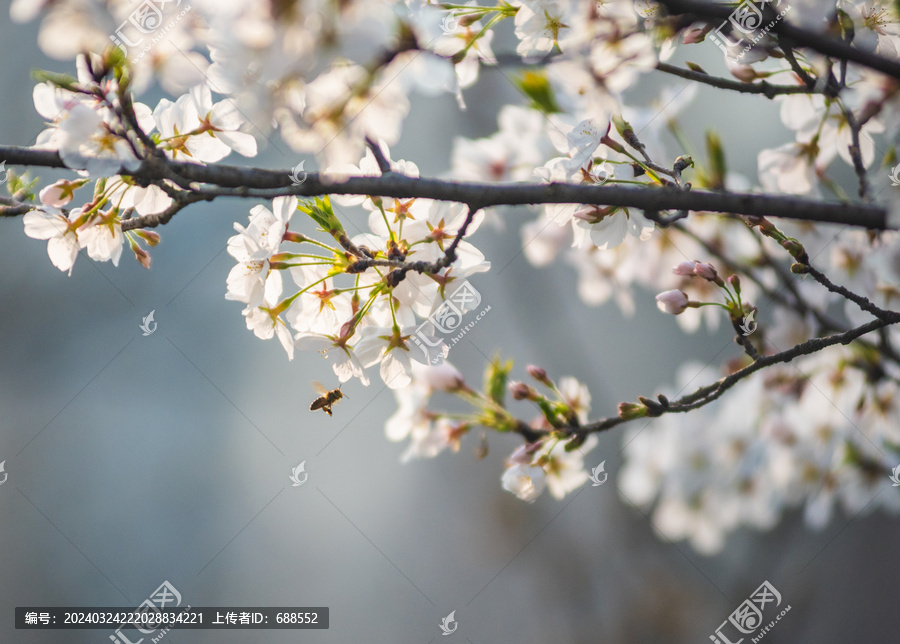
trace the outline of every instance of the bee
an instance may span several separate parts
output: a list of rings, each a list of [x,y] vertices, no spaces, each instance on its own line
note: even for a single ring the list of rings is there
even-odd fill
[[[322,409],[327,415],[332,416],[332,405],[336,403],[340,400],[345,397],[340,388],[328,390],[318,382],[313,382],[314,386],[321,395],[311,403],[310,408],[311,411]]]

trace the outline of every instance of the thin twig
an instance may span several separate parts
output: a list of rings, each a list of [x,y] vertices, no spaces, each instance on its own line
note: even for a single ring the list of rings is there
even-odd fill
[[[827,56],[856,63],[900,80],[900,63],[865,50],[853,47],[846,42],[818,32],[808,30],[794,25],[785,20],[780,20],[771,28],[770,33],[786,36],[794,45],[808,48]],[[716,21],[728,20],[734,10],[733,6],[727,4],[704,2],[700,0],[658,0],[672,15],[685,15],[687,19],[695,15],[698,19],[710,22],[712,18]]]
[[[373,141],[370,137],[366,136],[365,139],[365,143],[372,152],[379,168],[382,174],[383,175],[391,172],[390,162],[386,158],[383,151],[379,145]]]
[[[861,127],[850,109],[845,106],[841,107],[851,133],[851,144],[849,147],[849,151],[858,180],[858,194],[863,201],[870,201],[866,168],[862,158],[860,143],[860,133]]]
[[[861,336],[900,321],[900,313],[891,312],[887,319],[876,319],[844,332],[806,341],[790,349],[771,355],[761,356],[745,367],[674,401],[670,401],[668,405],[654,408],[656,416],[668,413],[682,413],[702,407],[716,400],[737,383],[764,368],[780,363],[787,363],[798,357],[818,352],[825,348],[839,344],[848,344]],[[601,432],[627,421],[617,416],[607,418],[585,425],[580,428],[566,428],[571,433],[578,431],[588,433]]]
[[[728,257],[716,247],[681,224],[675,224],[673,228],[697,242],[711,255],[731,271],[748,278],[758,286],[762,295],[780,306],[794,310],[801,315],[811,315],[822,332],[831,333],[846,331],[846,327],[817,308],[809,304],[802,296],[795,283],[796,276],[783,265],[773,259],[762,246],[760,237],[756,237],[759,242],[766,265],[774,270],[785,290],[793,296],[793,300],[786,297],[782,290],[771,289],[756,272],[753,267],[738,262]],[[895,352],[892,347],[883,345],[880,354],[900,365],[900,355]],[[873,349],[878,349],[876,344],[860,338],[859,343]]]
[[[735,331],[735,335],[734,339],[735,343],[742,347],[745,353],[753,360],[758,360],[760,355],[756,348],[750,340],[744,333],[737,321],[732,320],[732,325]]]
[[[865,311],[880,319],[885,320],[891,319],[899,313],[882,309],[878,307],[865,297],[855,293],[842,286],[834,284],[828,277],[813,267],[807,265],[808,273],[818,282],[824,286],[830,291],[852,301]]]
[[[797,75],[807,88],[812,89],[816,86],[816,82],[799,63],[794,55],[792,47],[788,44],[787,39],[783,34],[780,34],[778,40],[779,45],[783,52],[785,57],[795,74]]]
[[[133,217],[122,220],[121,225],[122,232],[135,229],[151,228],[168,223],[175,215],[187,206],[193,203],[207,199],[207,197],[195,193],[179,192],[173,199],[173,203],[161,213],[145,215],[137,217]]]
[[[10,217],[21,216],[34,209],[36,206],[26,202],[21,202],[10,197],[4,197],[0,196],[0,217]]]
[[[817,90],[800,85],[772,85],[765,81],[757,83],[746,83],[717,77],[661,62],[657,64],[657,69],[666,73],[705,84],[720,89],[725,89],[742,93],[763,95],[770,100],[779,95],[806,94],[821,93]]]

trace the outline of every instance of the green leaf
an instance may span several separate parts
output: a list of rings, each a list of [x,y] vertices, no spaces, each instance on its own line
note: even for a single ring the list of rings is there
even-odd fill
[[[508,378],[513,366],[513,361],[511,360],[501,364],[499,355],[496,355],[486,369],[485,373],[484,382],[485,394],[499,405],[503,406],[507,387]]]
[[[298,210],[307,214],[318,224],[323,231],[336,237],[345,233],[342,225],[335,214],[331,205],[329,195],[323,197],[316,197],[311,200],[300,201],[298,205]]]
[[[534,108],[546,114],[557,113],[562,111],[556,101],[552,88],[546,75],[543,71],[539,72],[530,70],[525,72],[520,78],[513,80],[516,85],[531,101]]]
[[[58,87],[72,91],[77,91],[77,87],[78,83],[77,79],[69,75],[60,73],[52,72],[44,70],[32,70],[32,78],[39,82],[48,82]]]
[[[727,174],[727,167],[723,148],[720,140],[716,133],[709,129],[706,134],[706,140],[707,154],[710,166],[709,187],[715,189],[724,189],[725,185],[725,178]]]
[[[699,65],[693,62],[687,61],[686,66],[693,71],[703,74],[708,75],[708,73]]]

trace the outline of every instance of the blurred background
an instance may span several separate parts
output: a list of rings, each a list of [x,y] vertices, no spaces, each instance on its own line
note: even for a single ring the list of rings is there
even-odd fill
[[[612,430],[585,459],[589,468],[605,459],[610,483],[581,489],[559,502],[546,494],[529,506],[500,488],[500,475],[517,439],[492,436],[487,459],[476,461],[477,434],[466,438],[459,453],[401,465],[403,446],[386,440],[383,427],[396,402],[377,377],[368,389],[351,381],[332,418],[308,412],[315,380],[337,385],[327,362],[303,352],[290,363],[276,341],[261,342],[245,329],[240,305],[224,300],[225,278],[233,262],[224,250],[234,221],[245,222],[253,201],[232,200],[191,206],[164,228],[149,272],[133,261],[127,249],[118,268],[80,258],[70,278],[50,265],[45,244],[25,237],[21,218],[0,220],[0,458],[9,476],[0,492],[0,642],[108,642],[113,630],[15,631],[14,606],[137,606],[167,579],[192,606],[329,606],[331,626],[328,631],[173,631],[164,636],[166,643],[289,642],[429,642],[443,639],[438,623],[453,610],[459,626],[446,642],[703,642],[766,579],[792,608],[766,642],[894,641],[896,636],[897,523],[880,514],[857,519],[839,514],[823,532],[810,532],[795,512],[769,533],[737,531],[719,556],[706,557],[657,533],[645,515],[620,500],[613,480],[621,463],[622,431]],[[490,311],[453,349],[451,360],[475,383],[495,350],[517,361],[513,377],[522,378],[526,364],[540,364],[554,376],[573,375],[591,387],[594,418],[610,415],[618,401],[657,391],[689,357],[707,363],[732,342],[729,333],[683,335],[671,317],[658,314],[651,293],[639,293],[635,318],[624,319],[613,304],[591,309],[577,299],[574,270],[562,263],[537,271],[522,256],[519,227],[537,213],[513,208],[503,210],[504,230],[483,226],[472,240],[493,263],[491,271],[471,278]],[[453,136],[485,136],[495,132],[497,107],[519,99],[502,71],[486,70],[460,114],[452,97],[415,100],[393,157],[415,161],[425,176],[447,172]],[[681,123],[699,148],[707,127],[718,129],[733,169],[755,180],[757,150],[787,140],[774,103],[702,87]],[[72,72],[73,66],[45,58],[36,45],[37,23],[14,25],[4,17],[0,25],[3,94],[0,127],[1,144],[31,145],[43,125],[31,102],[32,68]],[[289,168],[299,160],[282,144],[252,161],[262,167]],[[634,91],[637,97],[653,95],[663,83],[678,88],[688,82],[654,73]],[[696,61],[713,73],[726,75],[719,51],[710,45]],[[303,460],[310,478],[293,488],[288,475]],[[158,331],[145,338],[138,324],[153,310]],[[65,174],[40,170],[41,186]],[[141,99],[153,106],[160,95],[152,92]]]

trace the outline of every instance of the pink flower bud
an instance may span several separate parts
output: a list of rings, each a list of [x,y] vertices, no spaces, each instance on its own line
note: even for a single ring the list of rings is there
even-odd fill
[[[694,266],[694,274],[709,281],[715,281],[718,277],[716,269],[710,263],[698,263]]]
[[[157,245],[160,241],[160,235],[153,231],[139,229],[134,231],[136,235],[140,237],[146,241],[149,246],[153,247]]]
[[[73,198],[73,192],[80,186],[75,182],[71,182],[64,180],[60,180],[52,184],[43,188],[39,194],[39,199],[44,205],[61,208],[71,202]]]
[[[683,44],[694,44],[703,41],[706,35],[710,30],[712,26],[708,26],[703,28],[692,27],[687,30],[683,38]]]
[[[658,308],[662,311],[670,314],[677,315],[681,313],[687,308],[689,301],[687,294],[678,289],[674,289],[658,294],[656,297]]]
[[[544,383],[548,383],[549,379],[547,373],[544,369],[534,365],[530,365],[526,367],[526,372],[533,378],[539,382]]]
[[[465,385],[464,377],[456,368],[448,363],[445,362],[439,365],[433,366],[426,370],[424,378],[428,385],[434,390],[452,393],[461,390]]]
[[[140,247],[136,244],[132,244],[131,249],[134,253],[136,260],[144,267],[148,269],[151,267],[151,257],[149,253],[145,250]]]
[[[684,276],[689,276],[694,274],[695,267],[699,264],[696,260],[688,260],[678,264],[672,269],[674,274]]]
[[[509,457],[510,464],[530,465],[533,459],[533,446],[526,443],[518,447]]]
[[[531,398],[535,393],[529,386],[521,382],[513,381],[508,384],[508,389],[512,397],[516,400],[526,400]]]
[[[749,83],[760,77],[755,70],[751,66],[742,64],[741,64],[728,65],[730,73],[736,78],[743,82]]]
[[[615,207],[608,206],[600,207],[592,205],[585,205],[576,210],[572,216],[591,224],[596,224],[603,220]]]

